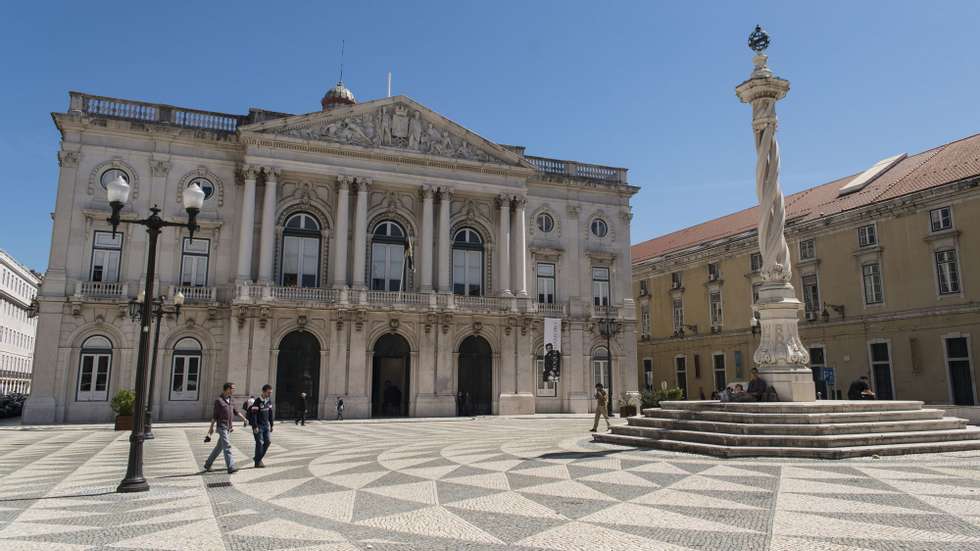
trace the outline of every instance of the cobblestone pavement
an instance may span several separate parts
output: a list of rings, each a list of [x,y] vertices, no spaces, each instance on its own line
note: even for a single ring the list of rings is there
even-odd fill
[[[172,550],[506,550],[763,550],[973,550],[980,549],[980,452],[843,461],[727,460],[593,444],[587,434],[591,419],[480,418],[462,421],[390,423],[311,423],[304,427],[283,423],[274,433],[265,469],[251,468],[252,434],[240,428],[231,435],[241,471],[231,476],[216,468],[210,475],[199,472],[210,447],[202,442],[205,429],[200,424],[157,427],[157,439],[147,443],[146,474],[152,487],[150,493],[122,495],[113,492],[125,469],[128,435],[95,428],[0,429],[0,548],[7,550],[167,549]]]

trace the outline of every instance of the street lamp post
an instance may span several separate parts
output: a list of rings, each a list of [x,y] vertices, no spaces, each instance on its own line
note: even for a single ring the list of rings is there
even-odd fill
[[[609,377],[609,392],[612,393],[612,379],[613,367],[611,343],[612,336],[619,332],[621,326],[617,322],[614,318],[601,318],[598,322],[599,329],[602,336],[606,337],[607,343],[606,349],[607,351],[607,362]],[[612,404],[611,396],[607,403],[607,409],[611,412]]]
[[[144,440],[156,438],[152,431],[152,408],[160,334],[161,322],[164,311],[165,296],[162,295],[152,301],[153,316],[156,322],[153,348],[149,378],[149,386],[146,403]],[[131,320],[139,322],[142,318],[142,312],[143,292],[141,291],[138,297],[130,301],[129,306]],[[173,299],[175,319],[179,319],[181,308],[184,302],[184,296],[179,290]]]
[[[120,175],[107,185],[107,194],[112,213],[108,221],[112,225],[113,235],[121,223],[146,226],[149,238],[148,255],[145,277],[145,286],[142,292],[144,297],[153,297],[157,240],[162,229],[166,227],[179,227],[188,229],[192,241],[194,232],[199,229],[195,219],[203,205],[204,193],[196,183],[189,185],[183,193],[183,200],[188,217],[188,222],[171,222],[163,220],[158,214],[162,211],[155,204],[151,209],[151,215],[145,219],[129,220],[121,220],[120,213],[129,198],[130,186]],[[151,299],[147,298],[143,302],[140,317],[140,335],[136,371],[136,397],[134,405],[134,421],[130,439],[130,447],[126,475],[117,488],[117,492],[133,492],[148,491],[149,487],[143,475],[143,447],[146,416],[139,412],[145,412],[147,402],[146,369],[151,313]]]

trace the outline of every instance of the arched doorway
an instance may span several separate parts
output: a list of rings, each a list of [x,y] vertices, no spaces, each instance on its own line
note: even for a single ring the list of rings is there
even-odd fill
[[[318,340],[309,332],[296,331],[286,335],[280,342],[278,355],[276,385],[274,389],[276,397],[276,417],[283,419],[298,418],[303,404],[301,393],[306,392],[305,405],[308,418],[317,418],[318,395],[320,366],[320,348]]]
[[[372,391],[372,417],[408,417],[410,369],[410,347],[407,341],[402,336],[395,334],[386,334],[379,338],[374,345],[373,356]]]
[[[461,344],[459,350],[458,379],[458,398],[460,415],[488,415],[492,413],[492,352],[489,343],[482,337],[474,335],[466,338]]]

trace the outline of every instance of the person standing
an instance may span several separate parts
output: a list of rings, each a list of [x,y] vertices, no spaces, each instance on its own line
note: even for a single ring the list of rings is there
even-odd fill
[[[229,435],[234,430],[233,426],[235,421],[234,416],[237,415],[247,421],[242,413],[232,405],[231,398],[235,390],[235,385],[229,381],[223,384],[222,394],[215,399],[211,421],[208,432],[209,438],[217,427],[219,438],[203,467],[205,472],[210,472],[213,464],[219,453],[223,453],[228,474],[234,474],[237,470],[231,451]]]
[[[590,432],[596,432],[598,428],[600,417],[604,418],[607,426],[607,430],[611,429],[608,417],[607,408],[608,410],[608,395],[601,383],[597,383],[595,386],[596,391],[594,396],[596,400],[596,408],[594,421],[594,425]]]
[[[271,443],[270,435],[274,427],[273,405],[271,400],[272,388],[270,384],[265,384],[259,397],[255,399],[250,407],[248,416],[255,440],[254,467],[263,469],[265,466],[262,461]]]
[[[299,416],[295,422],[298,426],[299,425],[305,426],[306,408],[306,399],[307,395],[305,392],[301,392],[300,395]]]
[[[337,420],[341,421],[345,418],[343,416],[344,408],[344,402],[341,396],[338,396],[337,399],[336,404]]]

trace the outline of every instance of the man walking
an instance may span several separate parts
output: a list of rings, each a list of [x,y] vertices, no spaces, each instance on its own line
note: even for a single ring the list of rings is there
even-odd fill
[[[337,420],[341,421],[345,418],[343,416],[344,408],[344,402],[341,396],[338,396],[336,402]]]
[[[596,432],[598,428],[600,417],[604,418],[607,426],[607,430],[611,429],[608,417],[607,409],[608,407],[608,396],[602,384],[600,383],[595,384],[596,391],[594,396],[596,400],[596,408],[594,421],[594,425],[590,432]]]
[[[234,417],[236,414],[244,420],[244,415],[232,405],[231,398],[235,390],[235,385],[227,381],[223,386],[222,394],[214,401],[213,413],[207,436],[213,435],[216,425],[219,436],[218,441],[203,466],[205,472],[210,472],[213,464],[219,453],[223,453],[228,475],[237,472],[231,452],[231,446],[229,438],[230,433],[234,430],[233,426],[235,421]]]
[[[305,426],[306,408],[306,401],[307,395],[304,391],[300,393],[299,417],[295,420],[295,424]]]
[[[271,443],[270,434],[273,430],[273,410],[271,398],[272,388],[270,384],[265,384],[259,397],[254,400],[249,410],[249,420],[255,441],[254,467],[263,469],[265,466],[262,461]]]

